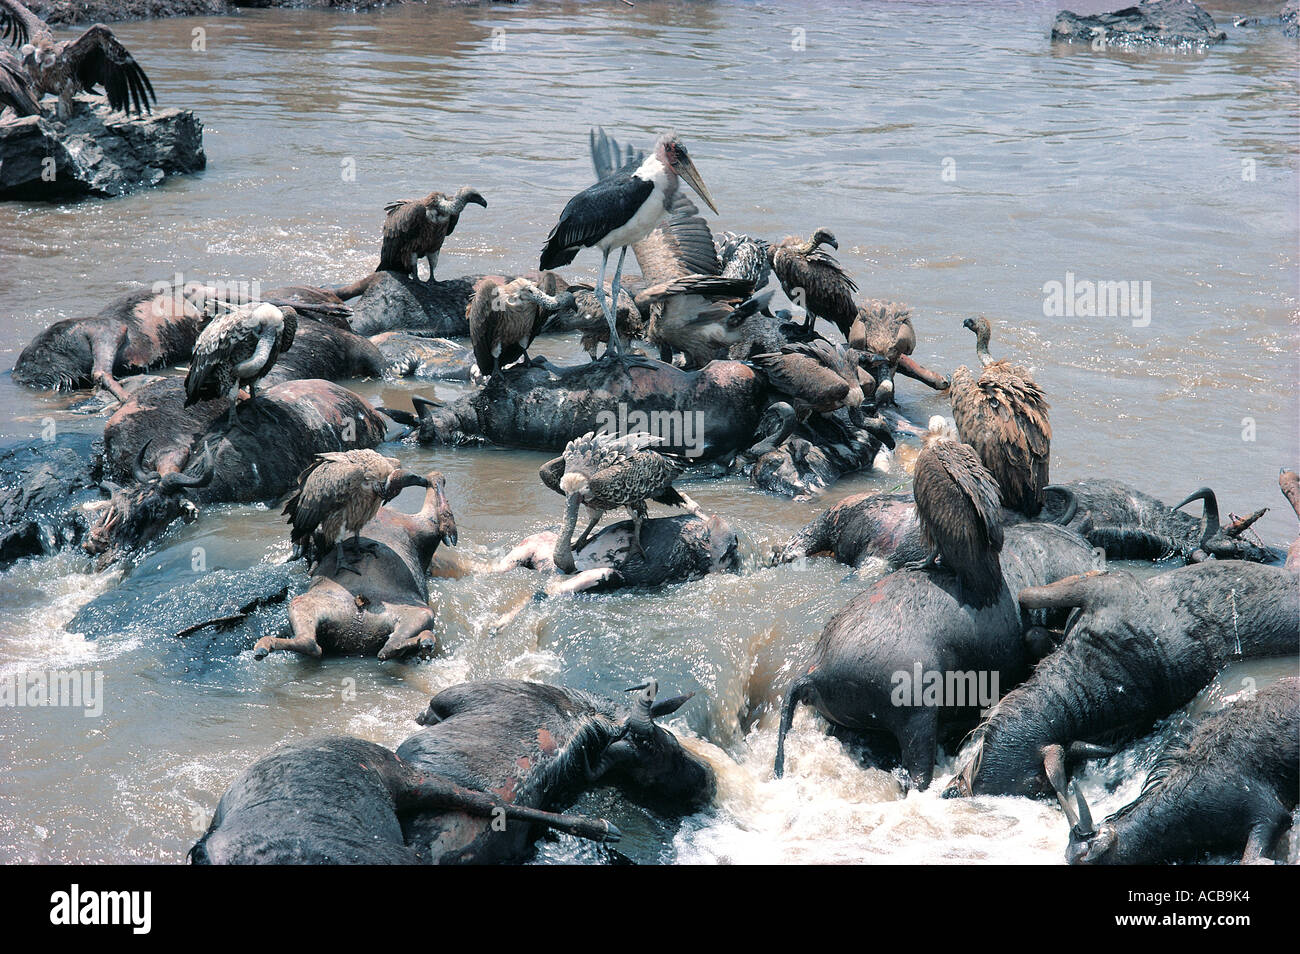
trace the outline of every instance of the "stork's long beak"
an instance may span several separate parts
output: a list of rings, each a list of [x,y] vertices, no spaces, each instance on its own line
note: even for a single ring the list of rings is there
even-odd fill
[[[687,156],[675,170],[700,197],[714,213],[718,215],[718,210],[691,159]]]

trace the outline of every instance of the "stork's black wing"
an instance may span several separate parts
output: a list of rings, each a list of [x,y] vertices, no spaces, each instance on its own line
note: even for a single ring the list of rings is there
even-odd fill
[[[18,47],[30,42],[32,35],[46,29],[44,22],[24,6],[16,0],[0,0],[0,36]]]
[[[581,249],[593,246],[603,237],[631,220],[653,191],[653,183],[623,171],[596,183],[571,198],[565,207],[556,226],[552,229],[541,255],[540,268],[546,270],[569,264]]]
[[[18,58],[7,50],[0,50],[0,111],[7,106],[13,108],[18,116],[40,115],[37,95],[31,84],[29,77]]]
[[[65,49],[63,55],[68,57],[74,72],[85,90],[97,85],[103,86],[112,109],[141,113],[148,112],[151,104],[156,98],[148,77],[132,56],[108,28],[96,24]]]
[[[670,204],[667,214],[649,235],[631,247],[646,282],[653,285],[688,275],[716,275],[721,271],[710,228],[684,189],[678,188]],[[599,180],[618,173],[630,174],[645,158],[645,153],[630,146],[624,147],[598,127],[590,133],[590,147],[593,166]]]

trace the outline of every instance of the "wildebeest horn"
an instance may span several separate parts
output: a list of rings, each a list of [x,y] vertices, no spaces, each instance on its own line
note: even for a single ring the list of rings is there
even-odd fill
[[[625,728],[638,735],[647,735],[653,733],[654,702],[658,687],[657,680],[651,679],[645,683],[625,690],[629,692],[638,692],[638,696],[626,721]]]
[[[1217,499],[1211,488],[1203,487],[1193,493],[1172,508],[1175,512],[1195,500],[1200,499],[1204,501],[1202,523],[1201,543],[1204,544],[1206,540],[1219,532],[1220,528],[1220,520]]]
[[[1067,526],[1076,515],[1078,510],[1078,502],[1077,495],[1067,487],[1060,485],[1049,485],[1044,488],[1044,493],[1051,492],[1059,493],[1065,500],[1063,512],[1054,522],[1062,526]]]
[[[1089,838],[1095,835],[1096,831],[1090,811],[1085,798],[1076,783],[1072,783],[1076,804],[1077,819],[1072,827],[1072,832],[1079,838]]]
[[[442,402],[435,399],[431,399],[423,397],[414,394],[411,398],[413,406],[419,419],[423,419],[429,416],[435,408],[440,407]]]
[[[144,468],[144,460],[147,451],[153,440],[148,440],[141,447],[138,453],[132,469],[133,476],[138,483],[144,483],[150,480],[152,476],[156,476],[156,472],[152,473],[148,471]]]
[[[692,692],[658,701],[653,704],[651,712],[652,717],[657,717],[670,714],[674,712],[691,699],[697,693]]]
[[[205,447],[200,469],[197,474],[189,475],[182,473],[170,473],[164,476],[160,483],[160,489],[165,493],[176,493],[188,488],[197,488],[204,487],[210,484],[214,476],[215,469],[210,445]]]

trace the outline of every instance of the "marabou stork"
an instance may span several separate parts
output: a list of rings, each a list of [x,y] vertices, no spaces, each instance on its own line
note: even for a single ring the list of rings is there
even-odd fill
[[[1049,478],[1051,428],[1048,417],[1049,406],[1042,391],[1025,368],[992,358],[988,350],[991,328],[986,318],[967,318],[962,325],[976,334],[976,351],[984,368],[977,379],[965,365],[956,369],[951,378],[950,397],[955,423],[962,440],[973,448],[1000,488],[1002,503],[1010,509],[1034,518],[1042,509]]]
[[[230,401],[228,427],[238,424],[237,412],[239,387],[246,385],[249,393],[248,402],[255,410],[255,383],[269,372],[282,352],[289,350],[297,330],[298,316],[293,308],[276,306],[267,301],[237,307],[213,319],[198,336],[185,382],[186,407],[211,398],[228,394]]]
[[[397,497],[403,489],[413,486],[430,487],[427,476],[404,470],[397,459],[386,457],[371,449],[355,449],[349,451],[318,454],[315,461],[299,476],[297,488],[288,500],[282,512],[291,526],[291,541],[307,559],[309,566],[319,563],[329,548],[335,544],[344,530],[351,531],[354,556],[361,552],[360,531],[378,512],[381,506]],[[340,559],[340,569],[353,569]]]
[[[618,301],[622,269],[628,247],[650,235],[671,207],[679,189],[679,178],[684,180],[716,214],[717,209],[685,148],[675,134],[665,133],[656,141],[653,153],[638,165],[627,164],[576,195],[566,205],[541,254],[540,269],[551,269],[571,263],[582,248],[597,248],[603,253],[596,291],[605,313],[615,354],[623,355],[622,345],[619,341],[613,304]],[[604,281],[609,255],[615,249],[620,250],[611,287],[610,304],[605,302]]]
[[[681,189],[672,198],[667,215],[643,238],[632,245],[645,286],[634,299],[641,313],[650,317],[645,339],[657,345],[664,360],[670,360],[674,351],[685,355],[687,366],[699,367],[727,354],[748,337],[751,316],[766,307],[770,296],[754,295],[756,274],[750,273],[725,275],[718,256],[715,237],[687,194]],[[591,146],[593,165],[599,179],[614,175],[613,161],[622,159],[627,166],[642,163],[643,155],[630,147],[622,147],[602,130],[593,132]]]
[[[592,531],[605,512],[624,506],[632,513],[634,527],[632,539],[638,552],[644,556],[640,538],[641,527],[646,515],[646,499],[682,508],[703,519],[703,513],[691,498],[673,488],[672,483],[681,473],[680,467],[659,453],[647,448],[661,439],[643,431],[619,437],[602,433],[589,432],[567,444],[563,455],[543,464],[538,473],[544,485],[567,498],[566,522],[556,541],[555,564],[564,573],[574,572],[573,552],[585,546]],[[586,508],[590,521],[575,544],[572,540],[580,504]]]
[[[397,201],[387,204],[380,261],[377,271],[388,271],[409,276],[413,280],[418,280],[418,259],[425,258],[430,268],[427,283],[432,284],[440,251],[447,237],[453,233],[460,215],[469,202],[487,208],[487,202],[479,192],[469,187],[461,187],[453,197],[440,192],[434,192],[422,199]]]
[[[906,569],[922,569],[932,566],[941,558],[945,567],[956,575],[961,584],[963,601],[977,607],[987,606],[996,601],[1003,587],[999,555],[1003,544],[1002,515],[998,485],[972,447],[959,442],[943,418],[937,416],[931,419],[924,447],[915,462],[913,493],[923,541],[931,549],[928,559],[907,565]]]
[[[0,0],[0,35],[19,47],[19,57],[30,78],[36,99],[49,92],[58,96],[57,116],[65,119],[73,113],[75,93],[103,86],[112,110],[147,113],[155,95],[148,77],[131,55],[106,26],[95,24],[74,40],[56,41],[48,25],[17,0]]]

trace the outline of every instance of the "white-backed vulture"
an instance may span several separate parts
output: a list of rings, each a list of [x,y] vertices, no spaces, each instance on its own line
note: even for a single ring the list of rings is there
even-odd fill
[[[392,500],[406,487],[415,486],[429,487],[429,479],[423,475],[404,470],[397,459],[384,456],[371,449],[356,449],[348,451],[318,454],[315,461],[299,475],[297,488],[287,501],[282,513],[287,516],[291,529],[291,541],[306,558],[309,566],[317,564],[345,530],[351,532],[354,556],[360,552],[360,531],[375,515],[382,505]],[[340,569],[351,569],[342,561],[340,552]]]
[[[77,93],[102,86],[112,109],[140,113],[148,112],[155,95],[147,75],[109,28],[96,23],[75,40],[56,41],[48,25],[17,0],[0,0],[0,34],[19,47],[18,55],[29,77],[37,100],[48,92],[58,97],[58,118],[70,117],[75,107],[74,98]]]
[[[291,347],[297,330],[297,315],[293,308],[259,302],[237,307],[213,319],[198,336],[185,382],[187,407],[204,400],[226,395],[230,401],[228,424],[233,427],[238,423],[236,411],[240,386],[248,386],[250,408],[255,409],[255,385],[274,365],[280,354]]]
[[[942,417],[931,418],[929,433],[915,463],[913,493],[923,541],[930,549],[930,558],[907,568],[918,569],[934,565],[937,559],[960,580],[963,601],[979,608],[996,601],[1003,587],[999,556],[1003,542],[1002,517],[998,486],[971,447],[956,440]]]
[[[487,208],[487,202],[480,193],[470,187],[461,187],[453,197],[436,191],[421,199],[392,202],[385,207],[386,215],[380,261],[377,270],[395,272],[418,280],[418,260],[423,257],[429,265],[428,283],[433,284],[439,255],[446,238],[452,234],[465,207],[469,202]]]
[[[966,320],[963,325],[976,334],[978,355],[984,367],[978,378],[964,365],[952,374],[950,397],[956,427],[962,440],[974,449],[999,486],[1003,505],[1028,517],[1035,517],[1042,509],[1048,484],[1051,431],[1048,415],[1049,406],[1042,391],[1025,368],[991,358],[988,349],[990,326],[983,316]]]

